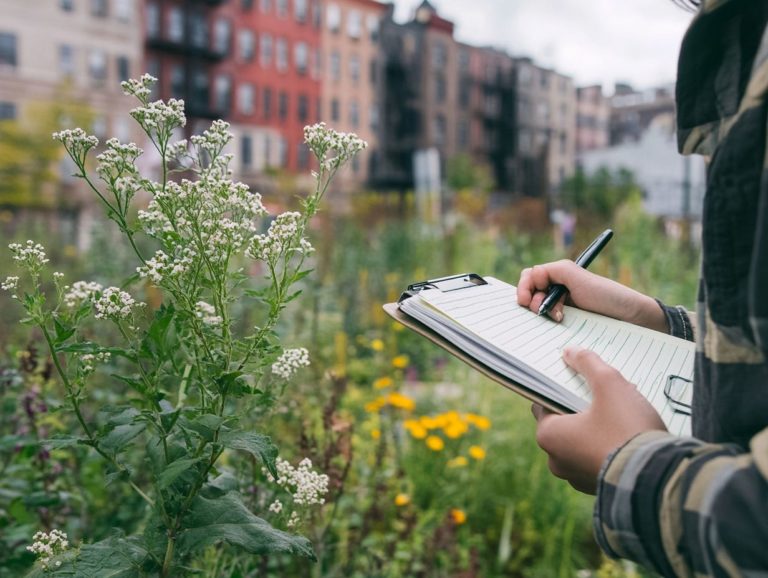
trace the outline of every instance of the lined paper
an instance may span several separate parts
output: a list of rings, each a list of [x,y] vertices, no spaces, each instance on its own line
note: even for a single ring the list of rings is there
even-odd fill
[[[605,361],[621,372],[654,406],[672,433],[684,435],[690,434],[690,417],[676,412],[664,394],[664,386],[669,374],[692,379],[694,352],[694,343],[575,308],[565,307],[564,321],[558,324],[544,316],[540,317],[517,304],[516,287],[487,276],[488,284],[454,291],[426,290],[402,303],[401,308],[466,350],[480,361],[567,407],[577,411],[585,408],[591,399],[589,387],[584,378],[574,373],[562,360],[562,349],[573,344],[595,351]]]

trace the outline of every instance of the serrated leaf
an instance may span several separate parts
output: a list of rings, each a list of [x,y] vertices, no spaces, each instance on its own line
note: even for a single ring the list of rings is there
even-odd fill
[[[146,428],[146,422],[136,422],[127,424],[119,425],[110,430],[98,440],[100,447],[104,450],[116,454],[120,452],[128,443],[142,433]]]
[[[51,559],[50,570],[44,571],[40,565],[36,565],[35,569],[27,575],[27,578],[45,578],[56,577],[83,578],[137,578],[146,575],[142,569],[148,559],[148,553],[135,537],[127,539],[114,537],[103,541],[92,544],[84,544],[77,550],[69,550],[62,554]],[[61,562],[60,566],[55,566],[56,562]]]
[[[204,457],[199,457],[195,458],[182,458],[177,460],[166,466],[158,478],[158,485],[160,489],[165,489],[171,485],[180,476],[187,471],[197,463],[201,461]]]
[[[55,338],[54,344],[57,346],[62,344],[71,337],[75,333],[76,329],[75,327],[68,327],[62,324],[58,319],[54,318]]]
[[[184,416],[180,418],[178,422],[181,427],[197,434],[206,441],[212,441],[215,433],[222,425],[230,419],[213,414],[204,414],[191,418]]]
[[[247,431],[233,431],[224,433],[220,438],[220,443],[225,447],[231,449],[245,451],[249,453],[260,460],[275,479],[279,477],[276,470],[275,463],[278,453],[278,448],[272,442],[271,438],[268,436]]]
[[[199,496],[195,499],[188,515],[184,517],[182,531],[177,542],[180,553],[198,552],[206,547],[219,542],[224,542],[243,549],[253,554],[264,555],[274,553],[286,553],[316,559],[310,543],[307,539],[278,530],[248,510],[238,492],[231,492],[222,496],[211,498]]]

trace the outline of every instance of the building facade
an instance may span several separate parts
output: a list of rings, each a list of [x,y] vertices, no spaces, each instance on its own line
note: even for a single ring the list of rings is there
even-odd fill
[[[610,141],[610,124],[611,108],[609,99],[604,96],[601,84],[577,88],[577,115],[576,138],[576,149],[578,154],[607,147]]]
[[[617,145],[627,142],[638,141],[651,125],[656,117],[663,115],[674,115],[675,111],[674,86],[665,86],[639,91],[626,84],[616,84],[614,95],[610,99],[611,110],[610,127],[610,145]]]

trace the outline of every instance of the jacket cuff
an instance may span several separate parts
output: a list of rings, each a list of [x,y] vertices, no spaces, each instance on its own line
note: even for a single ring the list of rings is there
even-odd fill
[[[680,438],[663,431],[653,431],[640,434],[615,451],[605,460],[598,479],[598,489],[593,518],[596,540],[607,555],[613,558],[627,558],[667,576],[672,572],[664,547],[660,524],[659,515],[664,489],[670,475],[692,448],[702,443],[689,438]]]
[[[695,338],[693,328],[690,318],[686,309],[682,306],[667,306],[657,299],[655,299],[665,315],[670,335],[694,342]]]

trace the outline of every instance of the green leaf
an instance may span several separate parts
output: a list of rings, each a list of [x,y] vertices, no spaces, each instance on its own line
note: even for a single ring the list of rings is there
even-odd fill
[[[129,538],[113,537],[106,540],[92,544],[84,544],[77,550],[69,550],[62,554],[51,559],[50,570],[45,572],[39,564],[26,578],[38,578],[61,577],[66,576],[70,578],[139,578],[148,574],[143,570],[149,563],[147,550],[139,542],[137,538]],[[55,566],[56,562],[61,562],[60,567]]]
[[[144,339],[141,344],[141,351],[145,355],[156,360],[162,360],[167,357],[172,357],[175,352],[175,344],[176,340],[171,329],[171,324],[175,315],[175,310],[172,305],[162,307],[157,311]]]
[[[62,344],[71,337],[75,333],[76,329],[74,326],[66,326],[61,323],[58,319],[54,318],[55,336],[54,345],[58,346]]]
[[[309,541],[303,537],[292,535],[272,527],[269,523],[250,512],[242,501],[239,493],[231,492],[222,496],[210,499],[199,495],[193,503],[189,513],[183,520],[183,529],[177,542],[180,553],[199,552],[206,547],[219,542],[224,542],[243,549],[253,554],[264,555],[274,553],[286,553],[316,559]]]
[[[226,422],[230,419],[213,414],[205,414],[197,416],[189,417],[185,416],[181,417],[178,422],[181,427],[197,434],[203,439],[208,442],[213,441],[215,432]]]
[[[158,485],[160,489],[167,489],[180,476],[191,468],[197,463],[201,461],[204,457],[198,457],[196,458],[182,458],[175,461],[164,468],[158,479]]]
[[[146,422],[138,420],[141,415],[135,408],[129,407],[104,408],[101,413],[107,415],[106,424],[99,439],[99,444],[102,449],[117,454],[132,440],[142,433],[147,427]]]
[[[59,449],[81,445],[90,445],[89,441],[85,438],[63,434],[56,434],[52,437],[47,439],[41,440],[41,444],[53,449]]]
[[[248,431],[232,431],[226,433],[220,437],[220,443],[225,447],[231,449],[245,451],[249,453],[260,460],[272,475],[275,479],[279,477],[276,471],[275,463],[278,453],[278,448],[272,442],[270,437],[268,436]]]
[[[112,355],[124,357],[132,361],[136,361],[136,356],[132,351],[121,348],[113,347],[103,347],[96,343],[85,341],[87,342],[80,342],[67,345],[58,346],[54,349],[58,352],[85,354],[109,353]]]

